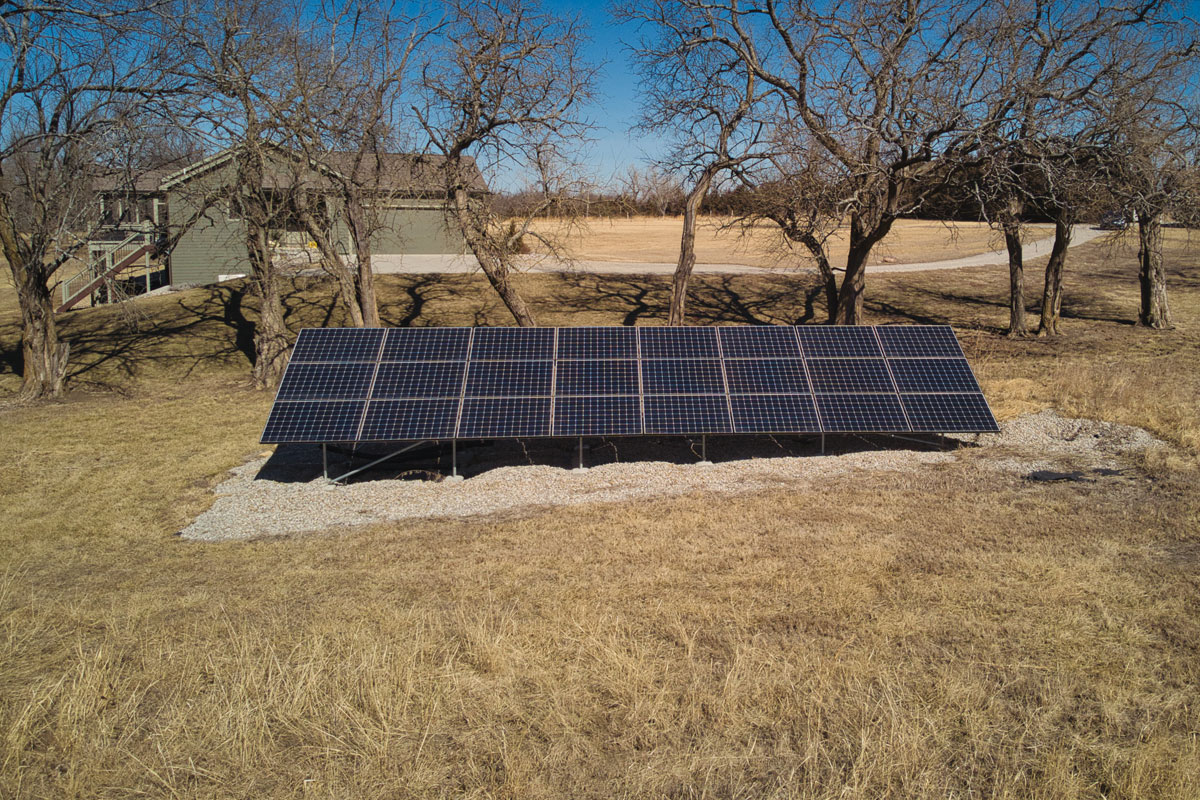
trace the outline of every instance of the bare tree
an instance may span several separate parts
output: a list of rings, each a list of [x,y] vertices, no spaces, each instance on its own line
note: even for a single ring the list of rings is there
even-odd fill
[[[334,276],[353,325],[378,326],[380,322],[373,277],[373,237],[384,228],[383,210],[406,189],[398,182],[424,179],[426,170],[397,153],[407,130],[402,117],[409,65],[420,44],[437,29],[437,24],[366,0],[323,7],[319,26],[312,38],[294,53],[298,84],[302,87],[288,127],[298,149],[312,166],[320,169],[327,192],[307,198],[322,201],[323,208],[314,208],[311,202],[300,205],[301,218]],[[333,238],[333,221],[344,221],[354,259],[345,258]],[[321,52],[327,57],[315,61],[313,52]]]
[[[595,70],[581,57],[584,38],[580,22],[540,10],[533,0],[457,0],[446,5],[447,22],[422,64],[421,97],[414,108],[444,178],[447,219],[461,233],[489,281],[520,326],[535,325],[533,316],[513,282],[514,258],[525,236],[540,237],[532,221],[539,210],[554,206],[557,197],[572,193],[573,173],[567,168],[571,148],[584,136],[583,106],[590,96]],[[478,181],[477,160],[495,171],[531,173],[542,200],[525,219],[506,225],[496,218]]]
[[[250,286],[260,308],[254,334],[255,356],[252,372],[253,381],[260,389],[277,386],[286,364],[289,341],[280,294],[281,277],[272,244],[272,231],[281,228],[296,210],[295,193],[309,188],[294,177],[300,167],[280,150],[280,143],[287,140],[285,121],[299,99],[293,64],[288,57],[305,33],[302,14],[270,0],[186,0],[177,13],[177,42],[187,58],[182,72],[193,91],[187,108],[180,110],[179,124],[186,130],[203,130],[212,148],[224,147],[229,154],[230,174],[216,184],[231,218],[239,219],[250,272]]]
[[[762,157],[757,147],[763,124],[752,119],[751,112],[765,101],[770,89],[760,90],[757,75],[726,49],[715,45],[699,46],[691,41],[697,20],[689,8],[681,10],[674,2],[663,1],[629,5],[618,11],[620,18],[641,21],[644,34],[635,52],[635,62],[641,75],[643,110],[639,130],[666,134],[674,141],[669,153],[659,164],[665,173],[686,173],[688,178],[683,205],[683,224],[679,256],[673,277],[668,324],[684,324],[688,283],[695,265],[695,238],[697,219],[707,194],[722,174]]]
[[[1055,221],[1055,239],[1046,272],[1039,335],[1057,333],[1062,287],[1062,273],[1073,222],[1086,200],[1106,190],[1088,183],[1095,175],[1097,145],[1109,135],[1100,121],[1128,95],[1154,96],[1178,75],[1178,68],[1187,62],[1192,45],[1181,38],[1173,4],[1155,0],[1093,6],[1068,2],[997,4],[988,8],[983,24],[992,34],[989,106],[972,166],[981,172],[976,188],[983,213],[1003,231],[1010,259],[1010,336],[1026,336],[1022,240],[1022,213],[1031,206],[1041,207]]]
[[[897,217],[921,207],[926,178],[942,159],[967,147],[981,74],[987,70],[987,61],[978,57],[989,41],[975,23],[985,3],[980,0],[935,4],[909,0],[869,0],[825,6],[761,2],[683,0],[697,20],[689,40],[691,47],[723,47],[775,93],[774,115],[786,126],[800,126],[839,172],[829,186],[839,189],[838,216],[849,224],[849,249],[833,317],[838,323],[855,324],[862,320],[866,262],[873,247],[887,235]]]
[[[61,394],[67,370],[69,346],[59,338],[51,296],[55,277],[100,224],[88,177],[100,171],[129,171],[127,140],[131,120],[143,112],[161,87],[154,63],[163,56],[143,27],[149,22],[139,2],[48,2],[31,5],[6,4],[0,11],[0,176],[0,242],[17,290],[22,319],[23,382],[19,395],[23,400]]]

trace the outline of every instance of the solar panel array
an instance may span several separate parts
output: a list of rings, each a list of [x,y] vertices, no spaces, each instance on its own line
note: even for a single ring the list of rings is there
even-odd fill
[[[300,334],[262,437],[263,443],[390,441],[658,434],[979,432],[997,431],[996,423],[950,326],[781,326],[729,327],[665,327],[304,329]]]

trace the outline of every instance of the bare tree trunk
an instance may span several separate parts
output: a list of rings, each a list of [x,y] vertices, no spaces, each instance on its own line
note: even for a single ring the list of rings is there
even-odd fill
[[[864,317],[865,272],[867,260],[872,249],[888,232],[893,224],[891,218],[883,218],[869,230],[860,216],[853,214],[850,221],[849,249],[847,257],[846,270],[841,285],[834,324],[856,325],[862,324]]]
[[[260,304],[260,313],[254,336],[256,358],[252,373],[255,386],[261,389],[272,389],[278,385],[286,365],[286,356],[289,345],[278,284],[278,279],[272,260],[266,229],[247,219],[247,250],[252,272],[251,284]]]
[[[375,289],[372,263],[373,255],[371,246],[369,229],[363,218],[363,209],[360,197],[350,197],[346,205],[347,220],[356,257],[357,279],[357,303],[363,326],[376,327],[381,326]]]
[[[699,211],[713,180],[713,173],[706,170],[687,194],[684,207],[683,227],[679,257],[673,278],[668,324],[675,326],[684,325],[687,288],[689,280],[695,265],[695,230]]]
[[[824,248],[816,236],[810,232],[806,232],[800,236],[800,241],[808,250],[817,263],[818,271],[824,285],[827,307],[827,324],[834,324],[837,315],[839,291],[835,275]]]
[[[297,209],[299,218],[306,231],[312,238],[338,284],[341,300],[348,313],[352,327],[365,327],[357,290],[357,270],[350,270],[345,261],[333,245],[328,228],[321,225],[309,209]]]
[[[477,259],[486,277],[513,316],[520,327],[535,327],[536,323],[526,304],[513,283],[506,255],[502,251],[503,243],[497,242],[485,227],[486,221],[478,218],[470,211],[468,194],[465,188],[457,187],[453,193],[452,212],[468,246]]]
[[[9,222],[11,218],[6,209],[0,215],[0,246],[8,263],[17,292],[22,318],[23,383],[18,393],[18,401],[28,401],[45,397],[56,397],[62,395],[69,355],[69,344],[59,341],[47,276],[37,269],[29,269],[19,246],[18,235]]]
[[[1166,276],[1163,263],[1162,248],[1161,215],[1157,214],[1138,213],[1139,249],[1138,253],[1140,294],[1139,324],[1154,329],[1167,329],[1172,328],[1167,296]]]
[[[846,271],[841,284],[833,324],[852,325],[862,324],[863,316],[863,305],[865,289],[865,268],[869,250],[851,245],[847,258]]]
[[[1021,223],[1013,216],[1006,216],[1002,223],[1008,258],[1010,285],[1010,319],[1008,337],[1023,337],[1028,335],[1024,294],[1023,248],[1021,237]]]
[[[1060,212],[1055,215],[1055,236],[1050,256],[1047,263],[1038,336],[1058,335],[1062,295],[1062,279],[1065,260],[1071,237],[1071,225],[1067,214]]]
[[[51,296],[44,279],[25,270],[14,268],[14,279],[20,271],[25,279],[18,283],[19,303],[22,315],[23,382],[17,398],[23,401],[62,395],[68,364],[69,344],[59,341]]]

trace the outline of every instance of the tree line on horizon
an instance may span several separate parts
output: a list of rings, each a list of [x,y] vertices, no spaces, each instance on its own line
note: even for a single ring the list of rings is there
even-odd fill
[[[672,283],[669,324],[684,324],[698,216],[718,212],[750,225],[774,225],[787,245],[816,262],[831,324],[862,322],[866,259],[899,218],[937,215],[984,220],[1003,233],[1009,253],[1010,336],[1028,336],[1021,228],[1034,218],[1053,222],[1056,234],[1044,281],[1038,334],[1056,335],[1071,225],[1111,207],[1136,218],[1142,325],[1170,327],[1161,227],[1165,218],[1194,220],[1199,196],[1197,25],[1174,0],[1128,0],[1084,5],[1065,0],[858,0],[837,4],[756,0],[622,0],[612,14],[637,32],[630,55],[640,79],[641,114],[636,131],[666,138],[667,154],[645,168],[629,168],[616,191],[600,194],[582,166],[599,66],[586,57],[586,29],[580,18],[530,0],[452,0],[433,8],[355,0],[292,5],[273,0],[49,0],[0,8],[4,77],[0,87],[0,245],[12,271],[21,311],[25,399],[61,394],[70,351],[57,332],[49,288],[97,224],[89,175],[119,173],[131,182],[151,167],[232,151],[235,180],[196,199],[198,209],[229,203],[244,221],[250,291],[258,301],[253,378],[263,389],[276,386],[288,358],[278,267],[269,236],[284,215],[299,222],[316,242],[352,325],[378,325],[369,241],[378,228],[384,153],[422,153],[435,162],[448,225],[458,232],[518,325],[536,324],[512,277],[530,237],[554,255],[563,244],[532,224],[537,219],[643,212],[683,216],[680,253]],[[487,174],[520,174],[527,184],[508,196],[474,191],[476,164]],[[349,229],[353,253],[341,254],[326,234],[333,216]],[[282,153],[297,172],[287,192],[267,179]],[[829,239],[843,225],[850,241],[844,265],[831,263]],[[318,198],[299,174],[336,161]]]

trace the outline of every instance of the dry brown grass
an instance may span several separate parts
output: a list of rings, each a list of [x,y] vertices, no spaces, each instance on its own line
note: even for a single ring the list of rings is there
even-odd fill
[[[0,797],[884,797],[1097,798],[1192,797],[1200,777],[1200,691],[1199,472],[1200,257],[1172,250],[1175,332],[1153,333],[1131,327],[1137,290],[1127,255],[1092,244],[1071,254],[1062,340],[1007,341],[997,334],[1005,318],[1003,269],[872,277],[869,307],[873,319],[953,321],[1002,417],[1046,406],[1147,426],[1182,449],[1128,477],[1090,484],[1035,484],[986,469],[977,456],[917,474],[865,474],[818,491],[782,489],[716,502],[701,495],[637,505],[585,506],[490,519],[416,522],[245,544],[193,544],[172,535],[209,502],[211,488],[229,467],[252,455],[270,399],[244,389],[246,335],[254,310],[231,286],[142,301],[150,316],[136,335],[113,309],[84,310],[63,318],[78,359],[68,401],[0,410],[0,548]],[[546,324],[659,322],[666,300],[664,280],[529,276],[523,284]],[[478,279],[394,277],[381,282],[388,323],[507,322]],[[803,279],[734,277],[700,280],[695,306],[703,322],[795,321],[808,315]],[[299,284],[287,299],[291,326],[338,321],[326,283]],[[3,363],[14,364],[14,317],[0,318]],[[16,387],[11,368],[0,374],[0,391]]]
[[[574,257],[581,260],[654,262],[674,263],[678,256],[683,221],[678,217],[632,217],[587,219],[581,227],[566,229],[549,222],[542,223],[544,230],[555,232],[564,238]],[[869,263],[909,263],[943,260],[978,254],[1003,245],[1003,239],[983,223],[951,223],[917,220],[900,220],[875,250]],[[775,227],[764,224],[747,231],[737,227],[724,228],[730,220],[706,217],[698,225],[696,247],[698,263],[734,263],[758,266],[809,267],[811,261],[803,251],[793,252],[784,247]],[[846,228],[836,233],[830,244],[830,258],[835,265],[844,263],[848,245]],[[1053,226],[1033,225],[1029,227],[1031,240],[1051,235]]]

